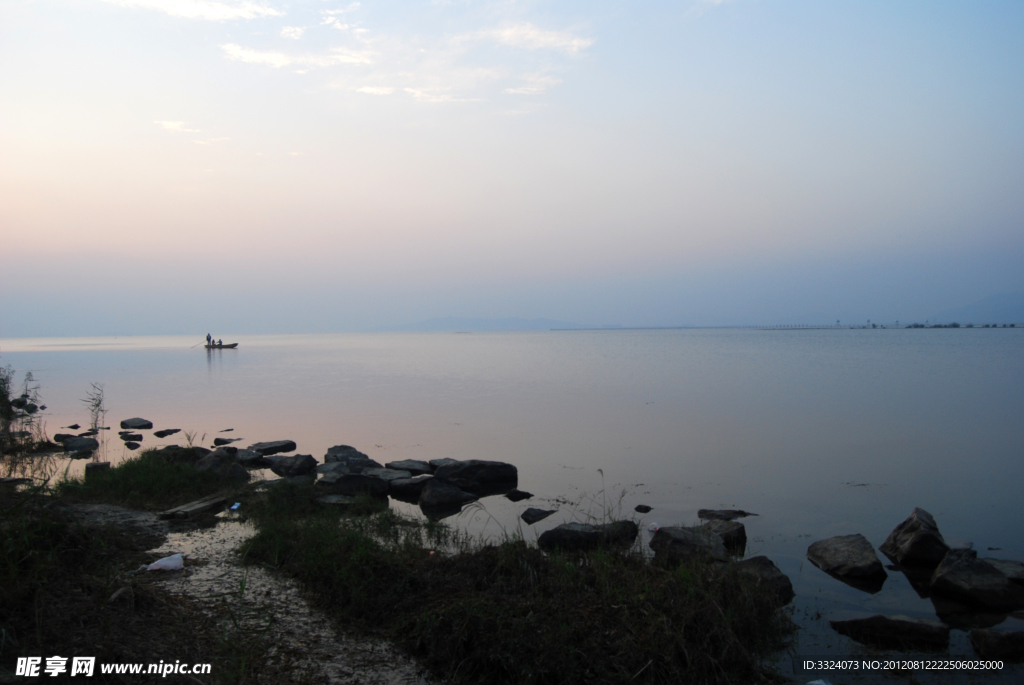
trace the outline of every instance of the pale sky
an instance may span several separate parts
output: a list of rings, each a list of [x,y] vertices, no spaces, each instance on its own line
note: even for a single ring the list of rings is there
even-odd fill
[[[542,317],[588,324],[661,325],[914,319],[1024,286],[1024,9],[1020,2],[796,2],[765,0],[646,2],[230,0],[0,0],[0,234],[6,296],[0,336],[372,330],[435,317]]]

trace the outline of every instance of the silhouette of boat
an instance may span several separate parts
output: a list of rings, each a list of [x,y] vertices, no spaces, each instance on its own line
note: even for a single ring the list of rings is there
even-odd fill
[[[237,348],[239,343],[231,343],[229,344],[209,344],[205,345],[205,349],[232,349]]]

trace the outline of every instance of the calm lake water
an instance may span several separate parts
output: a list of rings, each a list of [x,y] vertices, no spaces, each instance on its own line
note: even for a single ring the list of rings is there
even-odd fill
[[[982,556],[1024,560],[1021,490],[1024,474],[1024,329],[888,330],[696,330],[586,331],[460,334],[388,334],[237,337],[238,350],[206,351],[192,337],[0,340],[0,362],[34,374],[44,402],[50,435],[71,424],[89,422],[83,399],[92,381],[104,384],[110,426],[135,415],[153,420],[155,428],[182,428],[207,447],[215,436],[242,437],[240,447],[261,440],[292,439],[320,461],[329,446],[349,443],[379,461],[440,458],[501,460],[518,465],[520,487],[537,495],[517,505],[499,497],[483,499],[483,510],[453,520],[476,534],[518,530],[518,514],[528,506],[559,509],[559,513],[523,531],[528,539],[564,521],[615,509],[632,516],[636,503],[655,507],[642,524],[695,524],[699,508],[740,508],[760,514],[743,520],[749,534],[748,554],[767,554],[792,580],[797,593],[796,614],[803,628],[796,651],[797,656],[864,653],[828,627],[827,619],[878,613],[934,617],[932,602],[919,598],[902,575],[892,571],[881,593],[869,596],[825,575],[804,559],[808,544],[833,535],[862,533],[877,546],[917,505],[933,513],[948,543],[972,543]],[[971,654],[965,632],[954,631],[951,654]],[[106,458],[116,461],[126,454],[114,434],[108,441]],[[968,676],[930,675],[921,682],[968,682]],[[143,446],[183,442],[182,433],[159,442],[147,433]],[[1009,616],[998,629],[1024,629],[1022,618]],[[861,682],[858,677],[831,675],[832,682]],[[1019,682],[1021,670],[1003,673]]]

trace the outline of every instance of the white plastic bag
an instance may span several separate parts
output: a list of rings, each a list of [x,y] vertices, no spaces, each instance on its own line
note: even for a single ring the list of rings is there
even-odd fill
[[[157,560],[144,568],[149,571],[174,571],[183,569],[183,557],[179,552],[170,556]]]

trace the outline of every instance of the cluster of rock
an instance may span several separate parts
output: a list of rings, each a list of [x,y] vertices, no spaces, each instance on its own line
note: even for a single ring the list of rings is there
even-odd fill
[[[836,631],[862,643],[885,648],[906,649],[947,649],[950,627],[968,630],[975,650],[981,657],[1024,660],[1024,631],[1003,632],[986,629],[1003,621],[1008,613],[1024,607],[1024,562],[979,557],[974,549],[950,548],[942,536],[932,515],[923,509],[915,508],[910,516],[892,531],[879,550],[894,563],[889,568],[903,573],[920,596],[932,599],[939,620],[877,615],[867,618],[829,622]],[[860,534],[835,537],[816,542],[808,548],[808,560],[828,574],[856,588],[874,593],[879,591],[888,577],[870,542]]]
[[[76,434],[58,433],[53,437],[53,441],[62,445],[67,456],[71,458],[88,458],[99,448],[99,442],[95,438],[101,430],[108,430],[108,427],[98,427]],[[152,422],[146,419],[136,417],[124,420],[120,422],[119,438],[123,441],[125,447],[130,450],[138,450],[144,437],[138,430],[151,430],[153,426]],[[181,431],[175,428],[156,431],[152,434],[158,438],[164,438]],[[75,424],[66,428],[77,430],[80,426]]]

